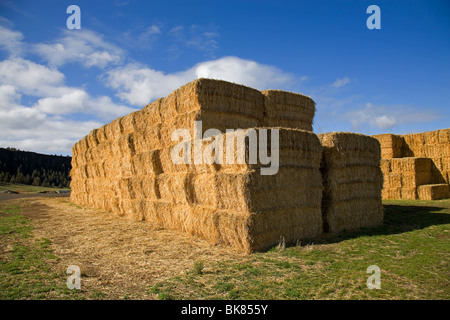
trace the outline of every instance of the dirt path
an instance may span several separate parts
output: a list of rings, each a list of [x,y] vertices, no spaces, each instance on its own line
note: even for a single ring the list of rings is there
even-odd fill
[[[212,246],[205,241],[198,239],[194,239],[184,234],[172,230],[159,229],[144,222],[131,221],[104,211],[70,205],[69,198],[25,198],[8,201],[12,203],[19,202],[24,207],[23,214],[33,220],[35,238],[46,238],[50,240],[55,253],[60,259],[55,266],[63,274],[69,265],[77,265],[81,268],[82,276],[82,289],[90,292],[99,291],[107,294],[107,298],[115,299],[127,296],[132,299],[150,299],[157,297],[147,289],[152,285],[161,280],[192,270],[194,262],[200,260],[204,262],[205,270],[213,266],[215,261],[229,259],[245,259],[245,256],[235,253],[224,247]]]

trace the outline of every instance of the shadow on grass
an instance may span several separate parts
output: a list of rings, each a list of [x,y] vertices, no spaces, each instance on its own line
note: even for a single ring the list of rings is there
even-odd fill
[[[415,230],[423,229],[435,225],[450,224],[450,208],[446,207],[432,206],[406,205],[388,204],[390,205],[384,205],[385,212],[382,226],[371,228],[365,228],[354,231],[345,231],[337,235],[328,235],[324,240],[317,242],[323,244],[330,243],[334,243],[349,239],[368,236],[399,234]]]

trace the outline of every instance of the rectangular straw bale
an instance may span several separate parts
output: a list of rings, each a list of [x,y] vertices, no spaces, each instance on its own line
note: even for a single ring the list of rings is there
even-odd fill
[[[384,174],[391,172],[390,164],[390,160],[382,158],[380,161],[380,165],[383,173]]]
[[[385,199],[394,199],[392,200],[398,199],[402,199],[402,195],[401,192],[402,188],[400,187],[387,187],[382,190],[382,198]]]
[[[117,169],[118,169],[116,174],[117,174],[123,178],[129,178],[133,176],[133,167],[131,158],[127,157],[123,157],[117,161]]]
[[[417,133],[415,134],[408,134],[403,136],[405,141],[405,143],[411,151],[412,152],[412,156],[417,157],[426,157],[425,150],[424,151],[425,142],[425,138],[423,133]]]
[[[256,141],[260,141],[260,132],[267,129],[268,139],[267,149],[271,151],[271,139],[269,135],[272,129],[277,129],[279,136],[278,144],[279,156],[279,167],[286,167],[311,168],[316,168],[322,155],[322,147],[318,138],[315,134],[308,131],[288,128],[262,128],[252,128],[234,132],[225,134],[223,139],[224,143],[224,163],[220,169],[223,172],[245,172],[259,169],[264,166],[259,162],[253,164],[248,162],[248,157],[250,138],[245,138],[245,156],[246,162],[243,164],[239,164],[238,157],[240,153],[237,148],[238,142],[237,136],[242,134],[245,136],[252,136],[256,137]],[[233,164],[226,163],[227,155],[226,145],[228,144],[228,140],[234,141],[234,150],[231,156]],[[253,130],[254,135],[251,135]]]
[[[171,120],[176,117],[178,113],[176,109],[177,99],[177,95],[176,91],[172,92],[172,93],[165,97],[160,100],[160,104],[159,108],[161,120],[162,123],[166,123],[166,122]]]
[[[160,108],[161,103],[162,99],[157,99],[140,110],[140,115],[136,119],[136,131],[144,131],[148,127],[152,127],[160,125],[162,121],[161,117]]]
[[[191,100],[188,95],[189,102],[183,104],[187,99],[178,95],[180,112],[187,112],[193,110],[200,110],[223,113],[234,114],[255,119],[261,121],[264,116],[264,98],[261,92],[255,89],[245,86],[225,81],[206,79],[199,79],[191,83],[195,89],[197,94],[197,99]],[[183,94],[183,86],[178,92]],[[234,128],[232,125],[228,128]]]
[[[427,158],[407,157],[409,158],[401,158],[391,159],[391,171],[396,173],[413,172],[411,173],[418,172],[430,172],[432,163],[431,159]]]
[[[118,139],[123,133],[122,118],[119,118],[114,120],[110,123],[105,126],[105,134],[108,141],[114,141]]]
[[[159,150],[155,151],[149,151],[137,154],[132,157],[132,174],[139,176],[150,176],[155,177],[161,173],[160,162],[159,156],[160,152]]]
[[[429,184],[431,180],[431,171],[427,172],[405,172],[401,174],[401,177],[402,187],[416,187],[425,184]]]
[[[192,182],[193,194],[193,204],[214,208],[218,208],[218,191],[217,189],[216,174],[205,173],[203,174],[197,174],[193,175],[191,182]]]
[[[161,149],[161,144],[159,140],[159,132],[157,126],[153,131],[149,130],[142,132],[134,132],[130,134],[130,140],[133,144],[132,149],[135,153],[141,153]]]
[[[162,201],[170,202],[176,204],[187,204],[192,203],[193,191],[191,185],[191,181],[192,177],[190,175],[183,173],[164,173],[159,175],[158,175],[157,179],[160,196]]]
[[[394,188],[401,187],[402,187],[402,173],[389,173],[385,179],[386,187]]]
[[[417,187],[402,187],[401,192],[401,199],[406,200],[414,200],[418,199],[417,191]]]
[[[159,158],[159,162],[161,166],[161,171],[165,173],[171,173],[186,172],[186,173],[190,171],[192,167],[191,165],[183,162],[184,163],[174,163],[172,160],[172,155],[171,157],[173,147],[169,146],[159,151]],[[155,161],[158,161],[156,158]]]
[[[286,243],[295,243],[300,240],[311,239],[317,238],[322,232],[320,214],[315,214],[314,210],[294,209],[279,211],[281,210],[261,213],[251,213],[244,215],[235,212],[222,210],[216,210],[200,206],[195,206],[193,212],[193,218],[190,225],[187,229],[193,234],[199,235],[211,242],[217,244],[224,244],[232,247],[244,252],[253,252],[267,249],[279,243],[281,237],[283,237]],[[277,228],[280,221],[286,222],[286,228]],[[202,225],[206,228],[197,228]]]
[[[372,136],[377,139],[380,143],[381,151],[381,157],[384,159],[398,158],[402,157],[402,153],[404,141],[404,139],[402,136],[391,134],[381,134]]]
[[[121,118],[120,119],[121,129],[123,130],[122,135],[125,135],[133,132],[136,130],[135,125],[135,116],[138,111],[135,111]]]
[[[274,127],[286,127],[312,131],[312,125],[315,112],[315,103],[311,98],[300,94],[282,91],[280,90],[267,90],[262,92],[265,99],[265,120],[264,125]]]
[[[163,148],[176,144],[179,141],[172,141],[172,134],[178,129],[184,129],[188,131],[192,140],[194,137],[194,125],[195,121],[202,121],[202,127],[201,138],[208,129],[216,129],[224,133],[229,129],[250,128],[258,126],[259,122],[258,120],[241,114],[220,113],[202,110],[195,110],[184,114],[179,115],[165,122],[161,126],[161,144]]]
[[[261,176],[258,171],[254,171],[246,173],[226,173],[218,172],[216,179],[216,184],[219,209],[233,210],[237,210],[241,212],[252,212],[265,211],[280,207],[292,208],[305,206],[310,207],[320,206],[322,196],[321,192],[322,188],[320,173],[318,170],[305,169],[289,170],[289,168],[280,168],[277,174],[269,176]],[[284,171],[286,170],[289,174],[293,171],[299,171],[289,177]],[[308,181],[306,188],[302,186]]]
[[[448,156],[444,157],[442,157],[441,160],[442,170],[443,172],[447,172],[450,171],[450,157]]]
[[[427,132],[424,132],[423,134],[424,140],[424,144],[427,145],[434,145],[439,143],[439,132],[437,131],[431,131]]]
[[[438,137],[439,143],[444,144],[449,144],[450,142],[450,128],[446,129],[438,130]]]
[[[105,130],[105,126],[101,126],[103,127],[98,128],[96,132],[96,138],[99,144],[103,143],[103,142],[107,141]]]
[[[88,148],[95,148],[98,144],[99,143],[97,139],[97,135],[96,133],[98,129],[93,129],[87,136],[87,140]]]
[[[118,142],[121,157],[126,157],[131,158],[131,156],[135,154],[133,138],[133,134],[129,133],[119,137]]]
[[[381,153],[382,159],[388,159],[395,158],[399,158],[399,156],[399,152],[391,148],[382,147],[381,149]],[[400,153],[401,155],[403,152],[402,150],[402,153]]]
[[[449,186],[446,182],[445,184],[432,184],[419,186],[417,190],[419,199],[422,200],[437,200],[450,198],[450,195]]]

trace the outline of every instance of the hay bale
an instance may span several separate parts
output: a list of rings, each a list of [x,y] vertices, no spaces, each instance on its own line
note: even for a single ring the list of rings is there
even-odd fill
[[[382,199],[385,199],[398,200],[402,199],[402,192],[401,194],[402,188],[400,187],[384,187],[382,191]]]
[[[334,133],[320,134],[319,138],[323,147],[323,155],[321,167],[323,177],[324,189],[322,205],[322,210],[325,232],[335,233],[345,230],[352,230],[364,227],[379,226],[383,221],[383,209],[381,201],[381,195],[383,183],[383,176],[380,165],[381,154],[380,145],[377,139],[359,134],[351,133],[336,132]]]
[[[437,200],[450,198],[450,194],[449,185],[447,184],[428,184],[430,185],[425,185],[419,186],[417,190],[418,194],[418,198],[421,200]]]
[[[312,131],[312,125],[315,112],[315,102],[309,97],[296,93],[287,92],[279,90],[267,90],[262,92],[265,99],[265,111],[264,126],[273,127],[284,127]]]
[[[431,159],[422,157],[421,158],[417,157],[409,157],[405,158],[398,158],[390,160],[391,172],[399,173],[403,173],[407,172],[411,173],[422,172],[430,172],[431,170],[432,163]]]
[[[381,149],[381,157],[384,159],[399,158],[403,157],[402,156],[404,145],[404,138],[401,136],[393,134],[381,134],[372,136],[377,139],[380,143]]]
[[[417,200],[418,198],[417,187],[402,187],[401,192],[401,199],[404,200]]]

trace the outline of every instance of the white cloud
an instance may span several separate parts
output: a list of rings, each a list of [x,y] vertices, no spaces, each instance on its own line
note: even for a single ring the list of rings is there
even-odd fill
[[[64,30],[63,37],[51,43],[39,43],[34,46],[37,53],[47,61],[52,66],[59,66],[73,62],[80,63],[87,67],[92,67],[94,66],[102,68],[112,64],[116,64],[121,61],[123,54],[123,50],[105,41],[102,36],[92,31],[82,29],[75,32]]]
[[[31,61],[20,58],[12,58],[0,62],[0,84],[4,84],[13,86],[24,93],[35,96],[40,96],[50,94],[55,94],[54,88],[61,85],[64,79],[64,74],[53,68],[49,68]]]
[[[403,105],[374,105],[368,102],[365,107],[365,108],[348,112],[345,116],[352,124],[353,128],[359,130],[365,126],[382,130],[388,130],[400,125],[418,123],[423,123],[435,120],[439,118],[438,114],[428,108],[420,108]],[[425,112],[421,110],[428,109],[429,111]]]
[[[69,92],[57,97],[48,97],[40,99],[37,102],[33,107],[38,110],[47,114],[56,115],[66,115],[80,113],[93,115],[105,121],[112,120],[117,117],[125,115],[136,110],[127,106],[115,104],[108,96],[102,96],[94,98],[89,95],[88,93],[81,89],[74,88]]]
[[[0,110],[5,109],[5,110],[17,104],[21,97],[21,95],[16,92],[16,88],[14,86],[10,85],[1,85],[0,88]]]
[[[16,106],[8,110],[0,110],[0,125],[2,129],[6,129],[19,130],[24,128],[28,128],[35,125],[37,123],[41,123],[45,120],[46,116],[42,113],[35,109],[28,107],[20,106]]]
[[[350,84],[350,79],[347,77],[342,77],[344,78],[340,78],[336,79],[336,80],[332,85],[332,87],[337,88],[343,87],[344,86],[348,84],[349,82]]]
[[[70,154],[73,144],[87,134],[94,128],[100,127],[103,123],[94,121],[81,121],[61,120],[50,118],[45,118],[44,120],[38,121],[28,121],[29,127],[15,127],[9,131],[0,125],[0,147],[12,146],[24,150],[47,153],[53,153]]]
[[[287,84],[292,78],[292,76],[272,66],[260,64],[254,61],[242,59],[237,57],[224,57],[224,58],[200,63],[185,71],[168,74],[143,66],[132,64],[110,70],[106,75],[105,80],[107,85],[112,88],[117,90],[117,96],[121,99],[133,105],[143,106],[150,102],[151,100],[165,96],[182,85],[197,78],[211,78],[229,81],[245,85],[259,89],[273,88],[278,86]]]
[[[23,45],[22,41],[23,39],[23,35],[21,32],[12,30],[0,25],[0,48],[6,51],[11,55],[15,56],[21,54],[23,50]]]
[[[395,126],[397,122],[396,118],[395,117],[391,117],[384,115],[380,116],[375,118],[376,119],[371,120],[371,124],[383,130],[389,129]]]
[[[84,111],[86,101],[89,95],[83,90],[79,89],[75,89],[70,92],[57,97],[49,97],[43,98],[38,100],[34,107],[39,110],[45,113],[54,114],[66,114],[75,113],[79,112]]]

